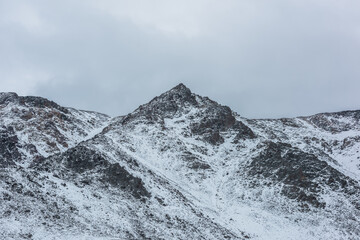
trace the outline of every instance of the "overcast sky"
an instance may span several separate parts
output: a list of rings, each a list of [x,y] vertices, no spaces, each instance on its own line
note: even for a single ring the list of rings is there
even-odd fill
[[[55,101],[62,105],[103,112],[113,116],[126,114],[165,91],[182,82],[194,92],[229,106],[240,115],[251,118],[288,117],[325,112],[360,108],[360,0],[176,0],[130,0],[126,1],[116,0],[0,0],[0,91],[14,91],[21,95],[39,95]]]

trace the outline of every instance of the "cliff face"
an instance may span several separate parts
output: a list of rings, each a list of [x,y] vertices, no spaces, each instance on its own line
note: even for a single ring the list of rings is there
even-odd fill
[[[105,115],[62,107],[53,102],[37,97],[20,97],[13,93],[0,93],[0,215],[0,236],[6,239],[48,239],[52,237],[56,239],[182,239],[356,239],[360,236],[358,225],[360,221],[360,140],[359,111],[318,114],[314,116],[288,119],[271,119],[255,120],[243,118],[227,107],[193,93],[181,83],[128,115],[111,119]]]

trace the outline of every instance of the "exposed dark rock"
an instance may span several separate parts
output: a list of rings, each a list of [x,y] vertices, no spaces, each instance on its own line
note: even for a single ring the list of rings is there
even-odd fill
[[[65,108],[60,106],[54,102],[47,99],[41,97],[27,96],[25,97],[18,97],[20,98],[19,101],[20,103],[30,107],[45,108],[51,108],[56,109],[64,113],[68,113],[68,110]]]
[[[360,111],[342,111],[344,112],[328,113],[323,113],[308,117],[300,117],[303,119],[311,123],[317,127],[333,133],[339,133],[337,132],[347,131],[351,129],[355,129],[359,127],[360,125]],[[352,119],[354,121],[340,121],[341,117],[342,118]]]
[[[21,159],[21,154],[18,149],[19,149],[19,142],[18,138],[15,134],[13,127],[6,127],[2,126],[1,128],[0,126],[0,167],[7,167],[10,165],[14,165],[16,161],[22,160]]]
[[[203,139],[207,142],[213,145],[218,145],[224,143],[224,138],[220,135],[219,131],[213,130],[208,131],[210,132],[203,133]]]
[[[125,168],[121,166],[117,163],[113,164],[111,164],[107,167],[104,170],[104,175],[103,180],[110,183],[111,185],[128,191],[132,193],[135,198],[139,199],[143,197],[150,197],[150,194],[146,189],[141,179],[133,176],[129,172],[125,170]]]
[[[261,177],[272,180],[272,184],[283,183],[282,193],[289,198],[308,203],[316,207],[325,207],[319,195],[324,190],[324,182],[334,191],[342,191],[349,195],[355,194],[360,197],[360,189],[356,182],[333,168],[324,161],[319,160],[315,155],[306,153],[296,148],[291,147],[291,145],[283,143],[275,143],[270,141],[265,143],[265,147],[259,156],[253,159],[248,167],[248,174],[256,179]],[[359,204],[354,203],[357,208]]]
[[[240,121],[236,121],[236,122],[233,127],[233,129],[237,131],[237,135],[236,135],[234,140],[236,141],[248,139],[252,139],[256,138],[256,136],[252,130],[250,128]]]
[[[224,140],[220,133],[231,129],[237,132],[235,139],[237,142],[241,139],[251,139],[255,138],[255,134],[253,132],[250,128],[240,121],[236,120],[230,108],[226,106],[224,106],[214,103],[214,105],[206,109],[202,114],[203,116],[199,123],[194,123],[190,126],[192,133],[198,135],[202,135],[204,140],[214,145],[222,144]]]
[[[25,97],[19,96],[15,93],[0,93],[0,105],[4,104],[5,105],[6,105],[11,102],[15,103],[19,103],[21,105],[29,107],[46,108],[51,108],[56,109],[64,113],[68,113],[68,110],[65,108],[60,106],[54,102],[42,97],[27,96]],[[31,116],[26,116],[29,117]]]
[[[19,97],[18,96],[16,93],[12,92],[1,92],[0,95],[0,105],[6,105],[10,102],[17,101],[15,100]]]
[[[192,133],[199,135],[201,135],[205,133],[214,132],[225,131],[234,126],[236,122],[235,118],[232,114],[232,112],[230,108],[226,106],[222,106],[217,104],[217,106],[215,107],[210,107],[200,114],[204,115],[203,116],[199,123],[194,123],[191,125],[191,129]]]
[[[280,118],[282,119],[278,119],[286,126],[291,127],[298,128],[300,127],[296,121],[295,119],[287,118]]]
[[[183,160],[187,162],[187,166],[192,169],[201,170],[206,170],[211,169],[211,166],[208,164],[204,162],[200,159],[194,154],[190,152],[186,151],[187,152],[184,152],[182,156],[181,156]]]
[[[187,151],[185,151],[181,156],[183,160],[189,162],[198,161],[199,159],[196,155],[191,152]]]
[[[110,163],[101,156],[94,151],[82,146],[78,146],[78,147],[70,149],[58,158],[59,160],[61,159],[65,166],[65,167],[73,170],[78,173],[83,173],[86,171],[91,170],[96,168],[94,167],[100,166],[107,167]]]
[[[185,110],[189,106],[195,106],[198,104],[195,97],[191,92],[185,85],[180,84],[175,87],[150,101],[149,103],[142,105],[132,113],[126,116],[122,121],[123,125],[124,124],[133,119],[141,116],[145,117],[149,120],[157,121],[162,120],[165,118],[171,118],[175,115],[181,111]]]
[[[40,170],[51,171],[50,169],[61,169],[61,165],[57,167],[53,165],[53,163],[62,164],[66,169],[85,177],[87,177],[79,182],[83,184],[88,185],[96,181],[100,182],[106,185],[110,185],[121,189],[131,193],[135,198],[139,199],[143,197],[149,197],[150,193],[146,189],[141,179],[132,175],[123,167],[116,163],[111,163],[103,156],[95,151],[80,145],[71,149],[60,155],[49,158],[45,160],[34,161],[33,167]],[[60,173],[62,178],[67,178],[71,176],[67,171]],[[77,176],[73,174],[73,176]]]
[[[189,168],[195,169],[199,170],[198,169],[204,170],[211,169],[211,166],[209,164],[202,162],[196,161],[198,162],[193,162],[189,164]]]

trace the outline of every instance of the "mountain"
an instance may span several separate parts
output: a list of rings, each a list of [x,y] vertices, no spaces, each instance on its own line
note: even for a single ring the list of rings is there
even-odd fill
[[[106,115],[93,112],[76,110],[75,109],[62,107],[55,103],[44,98],[36,97],[23,97],[19,96],[15,93],[0,93],[0,140],[2,145],[0,147],[0,164],[11,165],[17,163],[28,164],[32,158],[41,156],[46,157],[63,151],[92,136],[100,128],[105,126],[110,117]]]
[[[247,119],[234,112],[228,107],[193,93],[182,83],[127,115],[111,118],[102,114],[62,107],[46,99],[35,97],[20,97],[13,93],[1,93],[0,98],[0,201],[0,238],[9,239],[358,239],[360,235],[359,223],[360,219],[360,111],[350,111],[335,113],[325,113],[307,117],[275,119]]]

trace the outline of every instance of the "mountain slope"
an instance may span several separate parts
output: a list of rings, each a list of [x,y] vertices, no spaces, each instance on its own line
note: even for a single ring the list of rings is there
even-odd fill
[[[2,176],[5,180],[1,186],[3,204],[0,210],[4,217],[0,221],[3,236],[10,239],[26,238],[47,239],[52,235],[56,239],[98,239],[248,239],[355,239],[359,238],[360,206],[358,200],[360,196],[359,111],[345,112],[287,119],[272,119],[254,120],[243,118],[227,107],[193,93],[181,84],[125,116],[112,119],[102,131],[90,138],[78,133],[74,139],[81,135],[85,141],[72,141],[68,148],[48,149],[48,154],[34,154],[26,165],[22,164],[12,168],[8,162],[18,163],[25,145],[13,148],[14,136],[21,138],[23,134],[33,131],[12,131],[7,124],[2,133],[5,145],[0,150],[6,153],[2,160]],[[44,146],[43,140],[39,140],[36,146]],[[11,108],[5,108],[4,115],[9,114]],[[51,107],[60,110],[61,106]]]
[[[104,127],[109,119],[107,115],[93,112],[74,110],[76,109],[62,107],[55,103],[46,99],[39,97],[21,97],[14,93],[0,93],[0,124],[1,142],[7,145],[0,148],[6,164],[13,164],[20,161],[24,162],[28,159],[32,159],[35,156],[49,156],[63,151],[74,146],[79,142],[90,136],[95,132]]]

